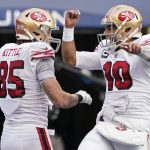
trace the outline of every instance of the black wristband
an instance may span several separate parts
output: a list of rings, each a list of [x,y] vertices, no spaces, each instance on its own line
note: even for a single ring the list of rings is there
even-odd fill
[[[78,102],[80,103],[83,99],[83,98],[80,94],[76,94],[78,97]]]

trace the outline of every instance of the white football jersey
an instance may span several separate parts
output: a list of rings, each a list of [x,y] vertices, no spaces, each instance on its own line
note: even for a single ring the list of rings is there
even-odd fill
[[[145,127],[150,129],[150,123],[149,125],[150,117],[150,63],[139,56],[134,54],[130,54],[124,50],[119,50],[115,52],[110,50],[107,48],[101,48],[99,44],[95,52],[77,52],[77,63],[76,67],[84,69],[95,70],[102,70],[105,78],[106,84],[106,89],[105,98],[102,110],[103,110],[103,115],[105,115],[111,119],[115,120],[119,122],[119,121],[129,126],[127,122],[129,122],[128,119],[132,118],[137,119],[143,119],[148,121],[146,122],[140,122],[137,124],[141,124],[139,128],[145,128]],[[135,41],[143,45],[145,43],[150,45],[150,35],[143,36]],[[127,121],[123,122],[122,120],[127,120]],[[136,123],[138,122],[135,122],[135,129]]]
[[[37,125],[43,127],[47,127],[48,104],[49,100],[47,96],[41,86],[37,74],[36,68],[39,62],[43,59],[53,59],[55,56],[54,50],[47,44],[42,42],[33,42],[31,43],[26,43],[19,45],[12,43],[7,44],[3,46],[0,50],[0,104],[1,108],[4,113],[5,117],[5,123],[13,125],[18,124],[18,125],[23,124],[30,124]],[[54,74],[50,74],[49,77],[54,76]]]

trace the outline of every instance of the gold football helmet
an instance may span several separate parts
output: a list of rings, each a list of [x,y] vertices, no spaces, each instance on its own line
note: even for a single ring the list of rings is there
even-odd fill
[[[109,46],[114,46],[115,44],[116,48],[121,42],[125,42],[130,39],[139,37],[143,34],[141,32],[142,28],[142,24],[143,20],[141,14],[134,8],[130,6],[124,5],[119,5],[112,7],[106,14],[101,23],[107,27],[108,26],[110,27],[112,32],[107,34],[105,31],[104,34],[98,34],[98,40],[100,44],[102,47]],[[113,29],[115,26],[115,32],[114,29]],[[103,40],[104,39],[106,40]]]
[[[38,8],[32,8],[24,11],[17,17],[16,22],[16,39],[19,40],[25,40],[38,41],[45,42],[51,45],[51,44],[55,43],[56,45],[55,49],[57,52],[60,46],[61,40],[59,39],[53,38],[51,34],[52,30],[58,30],[58,28],[56,25],[56,23],[53,17],[48,11]]]

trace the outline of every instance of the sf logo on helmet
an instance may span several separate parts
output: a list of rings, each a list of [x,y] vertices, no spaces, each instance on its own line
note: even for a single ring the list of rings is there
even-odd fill
[[[31,19],[32,19],[38,22],[45,22],[47,19],[47,17],[43,14],[39,12],[35,12],[31,14]]]
[[[128,21],[132,21],[130,20],[134,19],[135,15],[133,12],[129,11],[125,11],[121,12],[118,16],[119,20],[124,21],[126,19],[128,19]]]

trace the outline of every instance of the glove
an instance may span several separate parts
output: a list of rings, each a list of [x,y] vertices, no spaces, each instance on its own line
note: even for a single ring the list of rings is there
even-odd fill
[[[79,100],[79,103],[85,103],[89,105],[92,103],[92,99],[90,95],[85,91],[79,90],[81,91],[79,91],[76,93],[74,93],[78,96]]]

